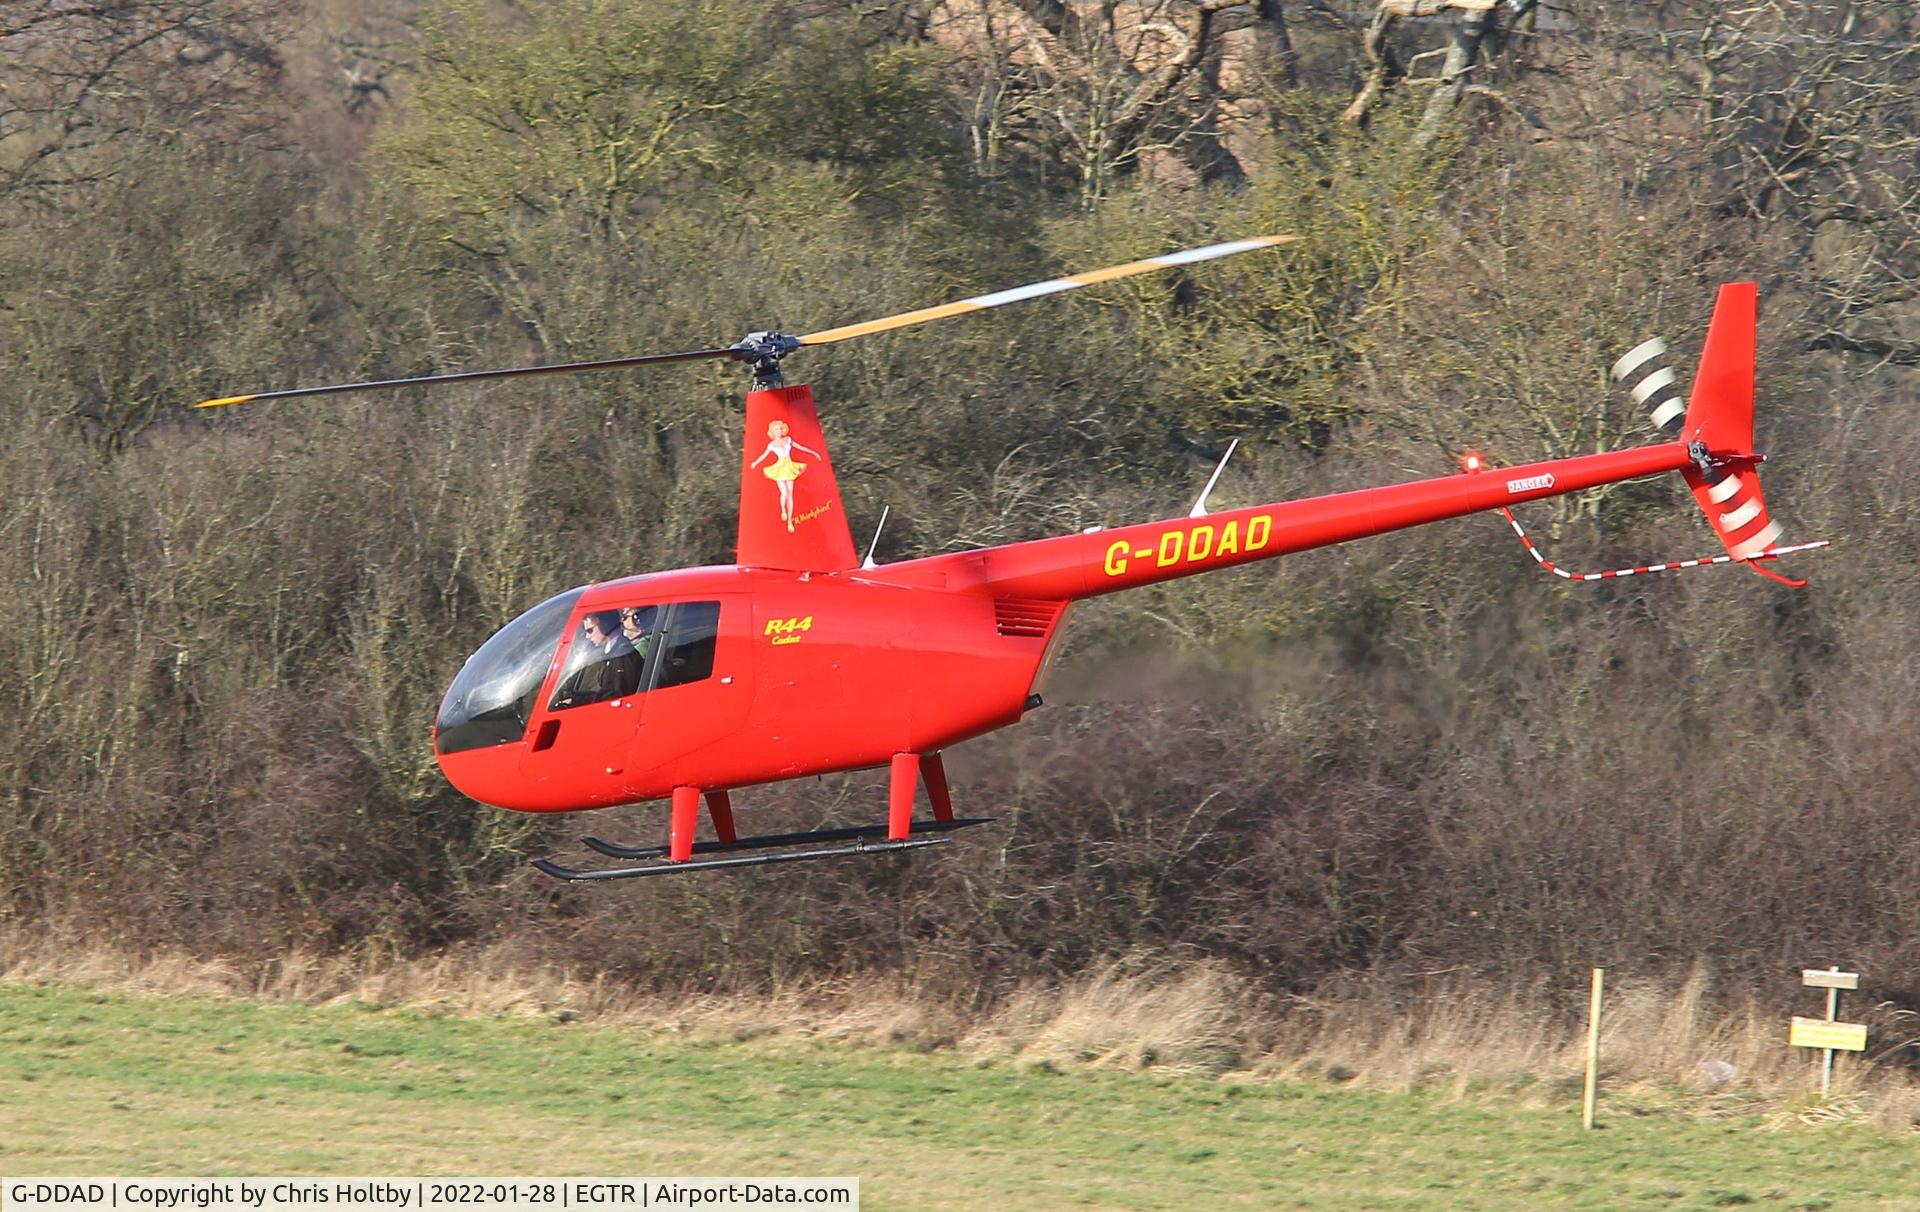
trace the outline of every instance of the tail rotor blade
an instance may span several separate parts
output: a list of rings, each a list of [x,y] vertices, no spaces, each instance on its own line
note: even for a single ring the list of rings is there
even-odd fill
[[[320,386],[215,398],[199,402],[195,407],[205,409],[235,405],[256,401],[421,385],[476,381],[509,377],[613,369],[652,364],[723,358],[741,358],[743,352],[735,346],[664,354],[646,355],[604,360],[514,368],[460,372],[427,376]]]
[[[800,346],[819,346],[902,328],[1117,279],[1297,241],[1302,237],[1291,235],[1272,235],[1221,243],[1045,281],[874,320],[807,334],[798,338]]]

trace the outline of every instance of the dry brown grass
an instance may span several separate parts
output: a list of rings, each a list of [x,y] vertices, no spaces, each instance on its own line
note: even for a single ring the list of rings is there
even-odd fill
[[[565,1016],[707,1037],[947,1050],[1017,1067],[1112,1067],[1237,1080],[1318,1079],[1398,1090],[1443,1089],[1462,1097],[1485,1090],[1546,1102],[1577,1095],[1584,1070],[1585,1024],[1553,1010],[1553,991],[1462,983],[1434,987],[1415,999],[1368,983],[1335,984],[1319,995],[1278,1002],[1260,996],[1221,964],[1134,957],[1105,964],[1072,981],[1026,985],[984,1009],[966,1010],[926,996],[906,982],[874,978],[825,982],[747,997],[641,991],[592,974],[508,963],[484,947],[413,959],[381,955],[289,955],[249,965],[166,952],[138,956],[17,934],[0,935],[0,980],[87,986],[147,995],[232,997],[308,1005],[357,1004],[463,1017]],[[1678,984],[1618,979],[1609,989],[1602,1029],[1603,1090],[1704,1115],[1761,1114],[1774,1126],[1864,1118],[1901,1130],[1920,1130],[1920,1083],[1896,1067],[1865,1068],[1849,1057],[1838,1065],[1832,1098],[1818,1099],[1810,1054],[1784,1046],[1787,1009],[1714,998],[1710,972],[1700,967]]]
[[[1580,1076],[1584,1070],[1586,1023],[1549,1009],[1573,1000],[1545,989],[1478,984],[1447,984],[1430,991],[1404,1010],[1383,1012],[1390,1003],[1384,993],[1366,988],[1339,990],[1325,997],[1299,999],[1300,1010],[1283,1028],[1272,1054],[1292,1058],[1286,1068],[1301,1074],[1331,1074],[1396,1088],[1507,1082],[1522,1074],[1549,1085]],[[1784,1029],[1778,1016],[1763,1023],[1754,1009],[1730,1010],[1710,1000],[1710,980],[1702,968],[1677,986],[1653,982],[1618,982],[1608,991],[1602,1021],[1601,1044],[1605,1076],[1616,1083],[1659,1083],[1682,1089],[1711,1089],[1736,1082],[1772,1088],[1790,1060],[1778,1043]]]
[[[959,1046],[982,1056],[1026,1065],[1055,1066],[1075,1064],[1143,1068],[1214,1075],[1241,1066],[1253,1034],[1242,983],[1219,965],[1208,962],[1174,965],[1126,960],[1109,963],[1065,984],[1027,985],[1006,999],[965,1034]]]

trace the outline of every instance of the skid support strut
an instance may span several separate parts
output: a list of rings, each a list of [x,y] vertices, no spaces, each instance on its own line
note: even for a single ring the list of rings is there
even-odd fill
[[[900,753],[893,756],[890,766],[888,836],[889,841],[903,840],[909,835],[921,763],[920,755],[913,753]]]
[[[701,792],[697,787],[675,787],[672,795],[667,853],[671,862],[680,863],[688,861],[693,853]],[[722,789],[706,791],[705,796],[716,837],[724,845],[738,841],[728,792]]]
[[[935,819],[944,822],[954,820],[954,814],[945,773],[942,756],[938,751],[922,756],[921,770]]]
[[[738,840],[732,812],[729,793],[724,790],[711,790],[706,792],[706,801],[717,839],[724,843],[733,843]]]
[[[700,789],[688,786],[674,787],[671,800],[668,853],[670,861],[677,863],[685,862],[691,858],[699,808]]]

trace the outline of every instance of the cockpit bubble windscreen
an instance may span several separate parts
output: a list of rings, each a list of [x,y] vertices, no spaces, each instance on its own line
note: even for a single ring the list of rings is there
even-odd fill
[[[437,750],[443,754],[519,740],[524,733],[536,698],[574,606],[585,590],[584,586],[561,593],[537,605],[496,633],[467,661],[442,701],[437,721]]]

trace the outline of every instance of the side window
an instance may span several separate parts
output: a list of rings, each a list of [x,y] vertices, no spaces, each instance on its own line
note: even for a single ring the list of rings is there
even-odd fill
[[[660,689],[697,681],[711,676],[714,664],[720,606],[717,601],[676,603],[666,608],[664,626],[653,644],[657,653],[651,672],[653,689]]]

